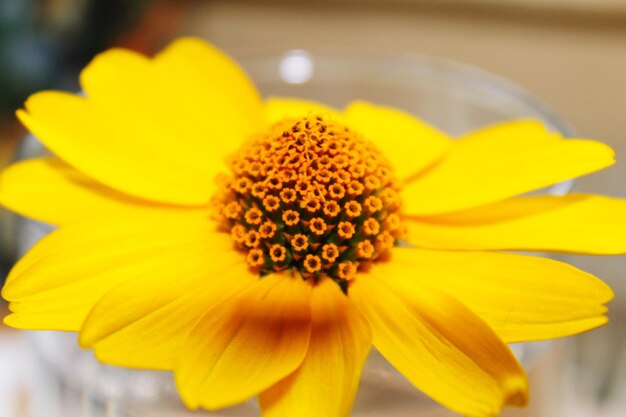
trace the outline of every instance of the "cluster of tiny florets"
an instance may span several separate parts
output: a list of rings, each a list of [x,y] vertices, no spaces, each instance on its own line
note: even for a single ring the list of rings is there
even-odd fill
[[[216,217],[230,234],[238,247],[245,252],[250,266],[265,274],[290,268],[298,270],[305,279],[316,279],[323,273],[335,280],[345,289],[360,267],[375,260],[391,248],[401,236],[403,230],[398,212],[400,205],[398,194],[400,187],[389,164],[372,144],[342,125],[318,116],[295,120],[286,120],[275,125],[267,132],[251,138],[230,162],[232,175],[220,177],[220,190],[213,199]]]

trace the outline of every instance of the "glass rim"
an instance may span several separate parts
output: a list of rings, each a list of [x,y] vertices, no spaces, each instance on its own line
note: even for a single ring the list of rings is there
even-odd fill
[[[401,71],[403,76],[414,77],[429,77],[452,84],[456,84],[467,90],[475,90],[488,91],[499,96],[515,100],[519,102],[541,114],[546,122],[567,136],[573,136],[577,133],[575,127],[569,122],[558,114],[551,105],[517,83],[501,75],[468,63],[440,57],[410,52],[365,52],[357,50],[350,50],[334,47],[317,47],[309,49],[299,48],[286,49],[271,51],[261,51],[257,49],[239,48],[233,50],[233,54],[245,70],[249,67],[265,67],[277,68],[276,64],[293,52],[299,52],[310,55],[313,59],[313,63],[319,62],[325,65],[330,61],[340,65],[358,66],[376,72],[394,72],[393,68],[405,70]],[[403,78],[403,83],[407,83],[407,78]]]

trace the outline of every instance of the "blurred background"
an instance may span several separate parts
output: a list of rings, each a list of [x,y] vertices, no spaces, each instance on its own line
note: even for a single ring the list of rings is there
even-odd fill
[[[394,55],[419,54],[460,61],[508,78],[551,106],[579,132],[579,136],[601,140],[615,148],[619,162],[614,167],[577,181],[576,190],[626,197],[626,0],[293,0],[201,1],[143,0],[0,0],[0,169],[12,161],[25,132],[13,115],[30,93],[49,88],[77,91],[79,70],[97,53],[112,46],[123,46],[151,55],[178,35],[202,36],[238,58],[248,55],[279,55],[288,50],[347,50],[359,53]],[[626,258],[568,256],[568,261],[603,278],[616,290],[616,300],[611,303],[610,324],[599,330],[574,338],[556,357],[545,358],[546,366],[556,366],[563,361],[576,365],[558,379],[559,405],[549,404],[555,388],[549,378],[535,384],[534,400],[529,410],[509,412],[511,416],[626,416]],[[29,366],[13,359],[25,350],[23,336],[0,325],[0,415],[11,417],[29,416]],[[15,239],[16,219],[8,213],[0,211],[0,283],[16,257]],[[7,309],[0,300],[0,311]]]

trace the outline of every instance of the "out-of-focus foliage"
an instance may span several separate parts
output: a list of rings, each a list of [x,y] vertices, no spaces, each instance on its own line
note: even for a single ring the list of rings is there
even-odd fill
[[[0,0],[0,113],[11,113],[20,106],[26,97],[33,92],[48,88],[75,89],[76,73],[83,67],[93,55],[106,48],[114,41],[115,37],[132,27],[150,1],[100,0]]]

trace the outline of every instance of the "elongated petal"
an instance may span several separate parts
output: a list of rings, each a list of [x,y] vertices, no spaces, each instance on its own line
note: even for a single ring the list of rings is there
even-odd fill
[[[407,185],[403,191],[406,213],[423,216],[454,212],[489,204],[602,169],[614,163],[614,152],[607,146],[595,141],[576,139],[563,139],[550,132],[539,133],[538,128],[514,122],[474,133],[456,141],[445,159]],[[537,131],[535,135],[527,136],[519,131],[526,133]]]
[[[305,100],[293,98],[272,97],[265,101],[265,122],[268,126],[274,124],[286,118],[300,118],[315,115],[319,115],[327,117],[335,121],[343,121],[343,115],[337,110],[329,106],[309,100]]]
[[[420,172],[431,165],[446,153],[451,145],[451,139],[442,132],[407,113],[400,110],[387,107],[375,106],[365,102],[353,102],[345,109],[346,117],[350,126],[373,142],[382,150],[384,155],[391,161],[400,179],[405,179]]]
[[[184,163],[191,164],[198,169],[203,169],[213,174],[223,166],[224,159],[240,147],[243,141],[263,128],[263,106],[260,96],[253,83],[237,63],[217,48],[200,39],[188,38],[180,38],[155,57],[155,77],[159,80],[167,80],[167,90],[163,94],[167,95],[168,105],[162,109],[162,115],[173,129],[174,133],[185,138],[177,149]]]
[[[43,92],[31,96],[25,104],[26,110],[18,111],[19,119],[58,156],[96,180],[129,194],[156,201],[189,205],[205,204],[211,195],[213,178],[222,166],[221,162],[229,151],[236,148],[250,133],[260,128],[262,114],[260,98],[245,75],[235,64],[220,52],[198,40],[184,39],[174,43],[153,60],[127,50],[114,49],[97,56],[81,75],[81,83],[86,93],[86,98],[59,92]]]
[[[147,214],[143,212],[135,215],[130,212],[123,217],[103,218],[67,225],[55,231],[33,247],[13,268],[2,291],[2,297],[11,302],[10,309],[15,313],[4,319],[7,324],[25,329],[79,330],[87,314],[99,299],[111,288],[131,278],[149,273],[156,273],[190,259],[189,252],[195,250],[193,259],[201,249],[209,253],[224,250],[223,241],[210,239],[214,227],[206,218],[206,214],[190,212],[182,214],[165,212]],[[181,279],[176,274],[171,279]]]
[[[557,142],[562,139],[561,135],[555,132],[549,131],[543,123],[537,120],[531,119],[521,119],[487,126],[468,133],[458,138],[462,143],[471,144],[472,148],[477,155],[494,145],[497,142],[502,142],[497,144],[498,148],[503,151],[513,152],[537,145],[544,144],[550,142]]]
[[[20,214],[49,224],[60,225],[78,221],[91,217],[101,216],[108,213],[131,208],[162,209],[161,206],[119,192],[95,181],[63,162],[55,158],[41,158],[24,161],[14,164],[0,174],[0,204]]]
[[[412,384],[437,401],[456,412],[469,416],[496,416],[503,405],[524,405],[527,399],[527,381],[523,370],[509,349],[487,325],[462,304],[444,293],[425,286],[411,288],[397,287],[380,272],[373,268],[371,273],[359,275],[350,289],[350,296],[365,314],[372,328],[374,345]],[[402,271],[407,280],[419,276],[424,272],[413,269]]]
[[[312,322],[311,337],[307,354],[301,366],[296,371],[261,394],[259,398],[264,417],[319,417],[343,417],[348,415],[352,406],[359,382],[362,368],[370,350],[371,344],[371,332],[367,321],[333,281],[326,279],[314,288],[311,299],[311,312]]]
[[[98,110],[114,117],[116,121],[123,120],[142,124],[142,128],[152,128],[150,132],[163,138],[164,142],[144,144],[162,149],[171,157],[202,172],[214,173],[227,155],[238,147],[244,139],[261,128],[263,113],[260,97],[251,81],[238,65],[221,51],[200,39],[190,38],[179,38],[152,59],[148,59],[136,53],[121,49],[110,50],[96,57],[93,61],[81,74],[81,84],[90,100],[98,104]],[[129,120],[128,110],[133,110]]]
[[[407,219],[409,234],[408,240],[413,244],[421,247],[458,250],[490,250],[495,249],[560,251],[590,254],[621,254],[626,252],[626,200],[593,195],[574,194],[563,196],[547,196],[514,198],[480,208],[457,213],[426,218]]]
[[[614,294],[605,283],[591,275],[562,262],[531,256],[486,252],[451,252],[406,248],[394,249],[391,261],[375,265],[376,273],[381,275],[396,288],[402,288],[408,291],[419,291],[422,286],[430,286],[452,296],[467,306],[486,322],[506,342],[543,340],[575,334],[600,326],[606,322],[606,308],[603,304],[611,300]]]
[[[139,124],[126,123],[120,119],[114,119],[96,110],[94,105],[84,98],[65,93],[49,91],[35,94],[29,97],[25,105],[26,111],[19,110],[16,115],[30,131],[58,156],[94,179],[122,192],[150,200],[171,203],[200,205],[208,202],[212,188],[213,177],[193,170],[180,162],[176,162],[147,142],[136,138],[161,143],[165,140],[157,138]],[[118,129],[125,133],[117,133]]]
[[[244,401],[266,389],[298,368],[305,356],[308,346],[311,329],[310,316],[310,303],[311,285],[300,278],[286,273],[265,276],[240,297],[228,300],[208,311],[192,330],[180,353],[180,361],[175,370],[176,383],[186,405],[191,408],[201,407],[211,410],[230,406]]]
[[[97,357],[106,363],[125,366],[155,369],[173,369],[183,343],[194,325],[210,308],[253,285],[259,277],[250,272],[243,255],[232,248],[232,240],[228,234],[214,233],[207,236],[211,243],[188,249],[186,255],[180,262],[169,264],[157,271],[150,271],[123,282],[105,293],[88,315],[81,330],[79,341],[83,347],[92,347]]]

